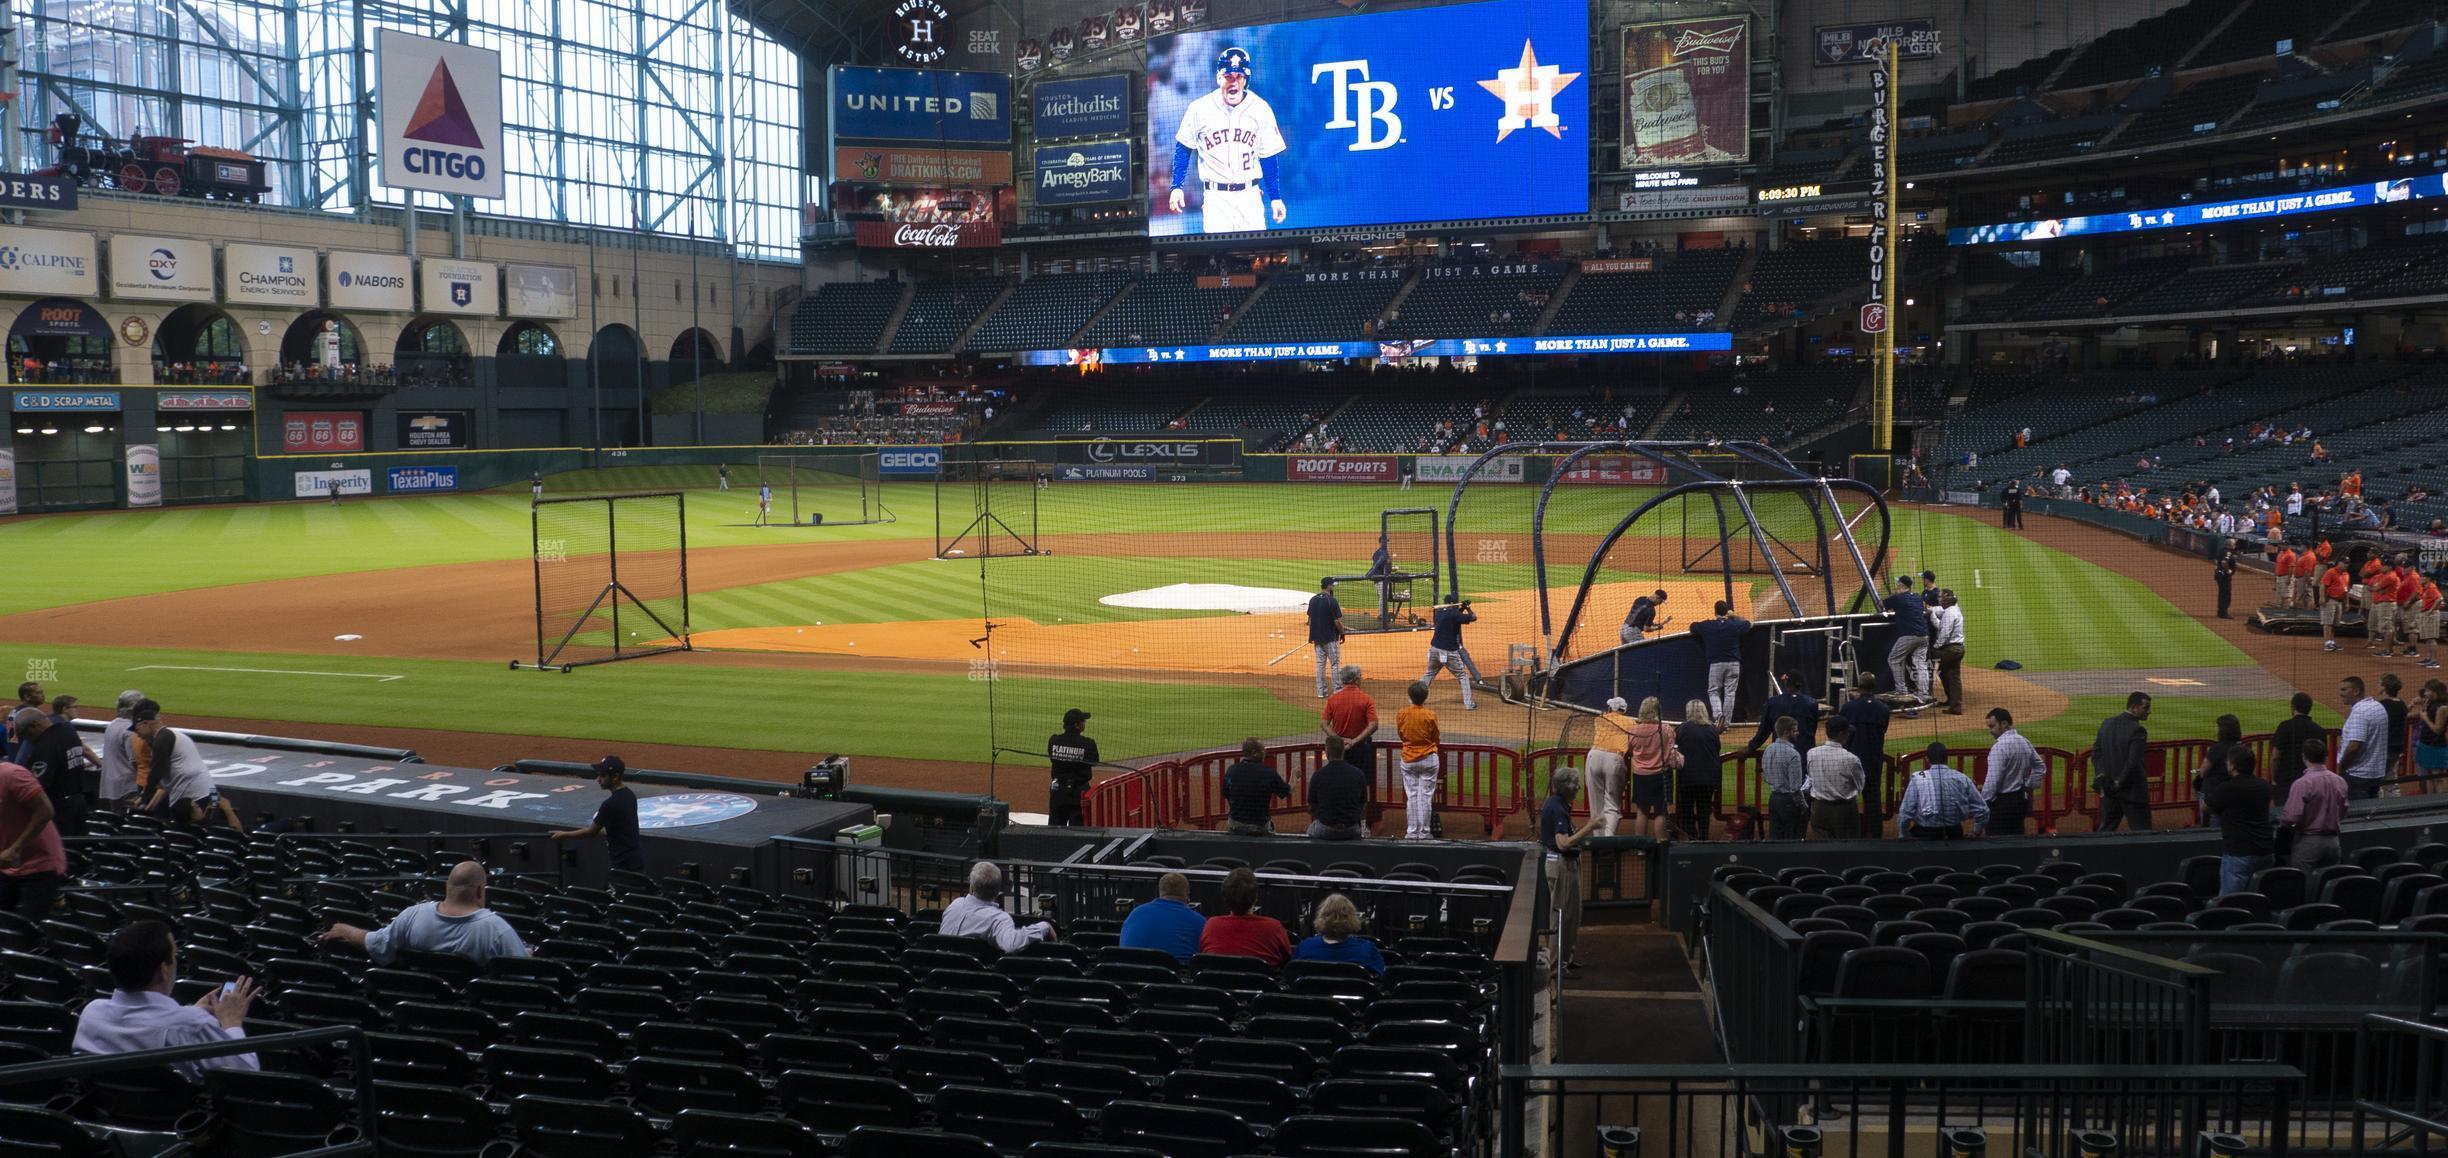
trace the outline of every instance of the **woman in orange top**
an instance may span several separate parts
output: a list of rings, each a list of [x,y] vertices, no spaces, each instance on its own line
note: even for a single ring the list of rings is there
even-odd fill
[[[1660,703],[1656,697],[1647,697],[1641,703],[1638,720],[1627,735],[1627,753],[1631,774],[1631,803],[1637,815],[1632,833],[1658,839],[1665,838],[1666,772],[1681,761],[1672,730],[1662,723]]]
[[[2358,470],[2350,470],[2340,479],[2340,492],[2344,497],[2360,499],[2363,492],[2363,477]],[[2326,450],[2316,441],[2314,453],[2315,459],[2326,459]]]
[[[1425,706],[1429,688],[1424,682],[1413,682],[1408,689],[1410,704],[1397,714],[1396,729],[1402,745],[1399,771],[1406,795],[1406,839],[1427,839],[1431,834],[1435,795],[1441,775],[1440,745],[1441,735],[1436,713]]]

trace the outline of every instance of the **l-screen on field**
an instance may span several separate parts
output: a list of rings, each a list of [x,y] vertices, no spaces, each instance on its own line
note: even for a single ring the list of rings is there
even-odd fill
[[[884,482],[866,492],[890,520],[806,522],[807,508],[840,500],[806,493],[793,526],[782,494],[759,527],[757,467],[742,462],[720,490],[713,466],[630,468],[549,476],[547,497],[668,490],[685,540],[691,650],[561,673],[509,669],[538,659],[536,515],[524,485],[470,495],[52,516],[0,524],[0,550],[24,580],[0,587],[0,642],[48,685],[95,702],[138,686],[187,720],[412,746],[466,763],[634,746],[708,769],[782,775],[827,752],[867,757],[867,777],[925,787],[983,789],[988,760],[1028,768],[1067,708],[1084,708],[1108,761],[1315,734],[1317,673],[1302,610],[1323,576],[1364,577],[1383,538],[1395,572],[1423,577],[1389,587],[1398,622],[1458,591],[1480,616],[1464,640],[1491,679],[1514,663],[1513,648],[1561,636],[1585,582],[1569,655],[1609,648],[1634,595],[1666,589],[1665,629],[1679,632],[1725,592],[1710,519],[1647,516],[1601,553],[1602,538],[1657,490],[1632,486],[1558,486],[1545,511],[1546,628],[1530,531],[1538,486],[1473,487],[1459,506],[1449,555],[1444,538],[1451,485],[1051,482],[1023,473],[982,483]],[[2221,711],[2274,719],[2291,687],[2161,594],[2183,583],[2207,586],[2205,569],[2097,534],[2099,550],[2063,549],[1961,513],[1891,510],[1883,574],[1931,569],[1959,593],[1968,621],[1970,715],[1898,722],[1895,744],[1982,743],[1977,708],[2009,703],[2036,742],[2080,747],[2131,686],[2163,693],[2154,729],[2201,736]],[[1518,745],[1572,738],[1565,721],[1482,693],[1466,713],[1454,680],[1440,676],[1431,699],[1449,736]],[[1425,664],[1427,631],[1355,632],[1342,650],[1389,720]],[[570,635],[573,648],[652,647],[654,621],[629,612],[618,631],[599,614]],[[1755,566],[1741,566],[1732,579],[1737,612],[1774,619],[1786,596]],[[1352,577],[1336,587],[1349,628],[1376,624],[1380,585]],[[1787,518],[1778,533],[1803,555],[1818,542]]]

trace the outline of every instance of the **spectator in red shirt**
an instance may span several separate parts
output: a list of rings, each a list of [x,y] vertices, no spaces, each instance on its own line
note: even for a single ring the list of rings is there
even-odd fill
[[[1258,883],[1255,873],[1244,867],[1231,870],[1222,886],[1221,896],[1228,913],[1210,917],[1203,928],[1199,942],[1199,953],[1259,958],[1278,968],[1291,959],[1293,948],[1282,922],[1253,912],[1258,894]]]
[[[53,821],[53,808],[49,796],[29,770],[19,764],[0,762],[0,908],[37,923],[48,917],[64,878],[66,864],[60,833]]]
[[[1320,715],[1326,730],[1344,741],[1345,759],[1373,777],[1375,767],[1373,737],[1380,723],[1374,699],[1359,687],[1363,672],[1356,664],[1340,667],[1338,675],[1339,688],[1327,700]]]

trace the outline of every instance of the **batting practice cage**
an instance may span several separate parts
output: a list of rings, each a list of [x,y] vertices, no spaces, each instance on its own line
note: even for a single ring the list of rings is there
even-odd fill
[[[856,454],[758,454],[754,472],[756,482],[772,488],[773,507],[765,525],[857,525],[895,522],[895,517],[883,500],[880,469],[881,453],[872,452]]]
[[[1891,524],[1876,490],[1849,479],[1816,477],[1764,443],[1621,441],[1509,445],[1483,455],[1455,484],[1447,526],[1452,567],[1446,602],[1477,598],[1524,583],[1516,570],[1526,560],[1530,617],[1487,639],[1495,670],[1483,660],[1480,670],[1499,699],[1524,712],[1518,739],[1531,746],[1586,745],[1590,718],[1618,696],[1635,708],[1654,696],[1665,719],[1680,720],[1688,703],[1708,700],[1707,665],[1690,624],[1714,617],[1718,602],[1752,625],[1741,640],[1744,664],[1725,719],[1753,719],[1779,676],[1793,673],[1802,688],[1825,700],[1856,679],[1879,631],[1874,615]],[[1506,459],[1551,456],[1543,484],[1520,486]],[[1647,631],[1634,626],[1635,606],[1648,609]]]
[[[531,518],[536,630],[535,669],[566,671],[577,667],[690,649],[685,497],[680,493],[664,492],[539,499],[533,505]],[[526,665],[513,659],[513,670]]]
[[[954,448],[947,448],[941,461],[932,494],[935,514],[935,554],[938,558],[1031,556],[1038,554],[1038,520],[1041,491],[1047,482],[1048,468],[1044,463],[1026,459],[956,457]]]

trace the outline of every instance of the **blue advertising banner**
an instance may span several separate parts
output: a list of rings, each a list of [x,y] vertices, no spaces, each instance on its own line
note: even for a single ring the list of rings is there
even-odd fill
[[[1600,335],[1383,341],[1343,341],[1215,346],[1135,347],[1023,351],[1021,364],[1042,366],[1383,358],[1452,357],[1496,357],[1561,354],[1722,352],[1731,350],[1730,332]]]
[[[17,411],[78,412],[118,412],[121,408],[121,393],[114,390],[54,391],[19,390],[12,394],[12,408]]]
[[[1127,200],[1132,195],[1130,141],[1122,140],[1036,147],[1035,153],[1035,198],[1040,205],[1068,205]]]
[[[1040,81],[1031,91],[1035,138],[1041,140],[1122,135],[1130,131],[1129,91],[1132,79],[1128,74],[1115,74]]]
[[[830,128],[834,139],[921,142],[1006,143],[1010,140],[1009,77],[1001,74],[965,71],[835,67],[829,71]]]
[[[888,476],[933,476],[940,470],[943,450],[938,446],[906,446],[885,448],[879,454],[879,473]]]
[[[455,465],[428,467],[393,468],[388,471],[389,490],[394,493],[453,491],[458,490],[458,477]]]
[[[1489,0],[1479,3],[1224,29],[1195,29],[1148,42],[1148,162],[1151,234],[1167,236],[1588,212],[1589,9],[1569,0]]]
[[[1899,57],[1904,60],[1928,59],[1937,56],[1940,50],[1939,36],[1933,18],[1903,18],[1882,22],[1818,26],[1814,28],[1815,49],[1813,64],[1818,67],[1843,66],[1877,62],[1890,42],[1897,44]]]
[[[1975,245],[2039,241],[2075,236],[2159,230],[2262,220],[2311,212],[2358,208],[2448,196],[2448,177],[2436,173],[2384,181],[2230,201],[1949,229],[1950,245]]]

